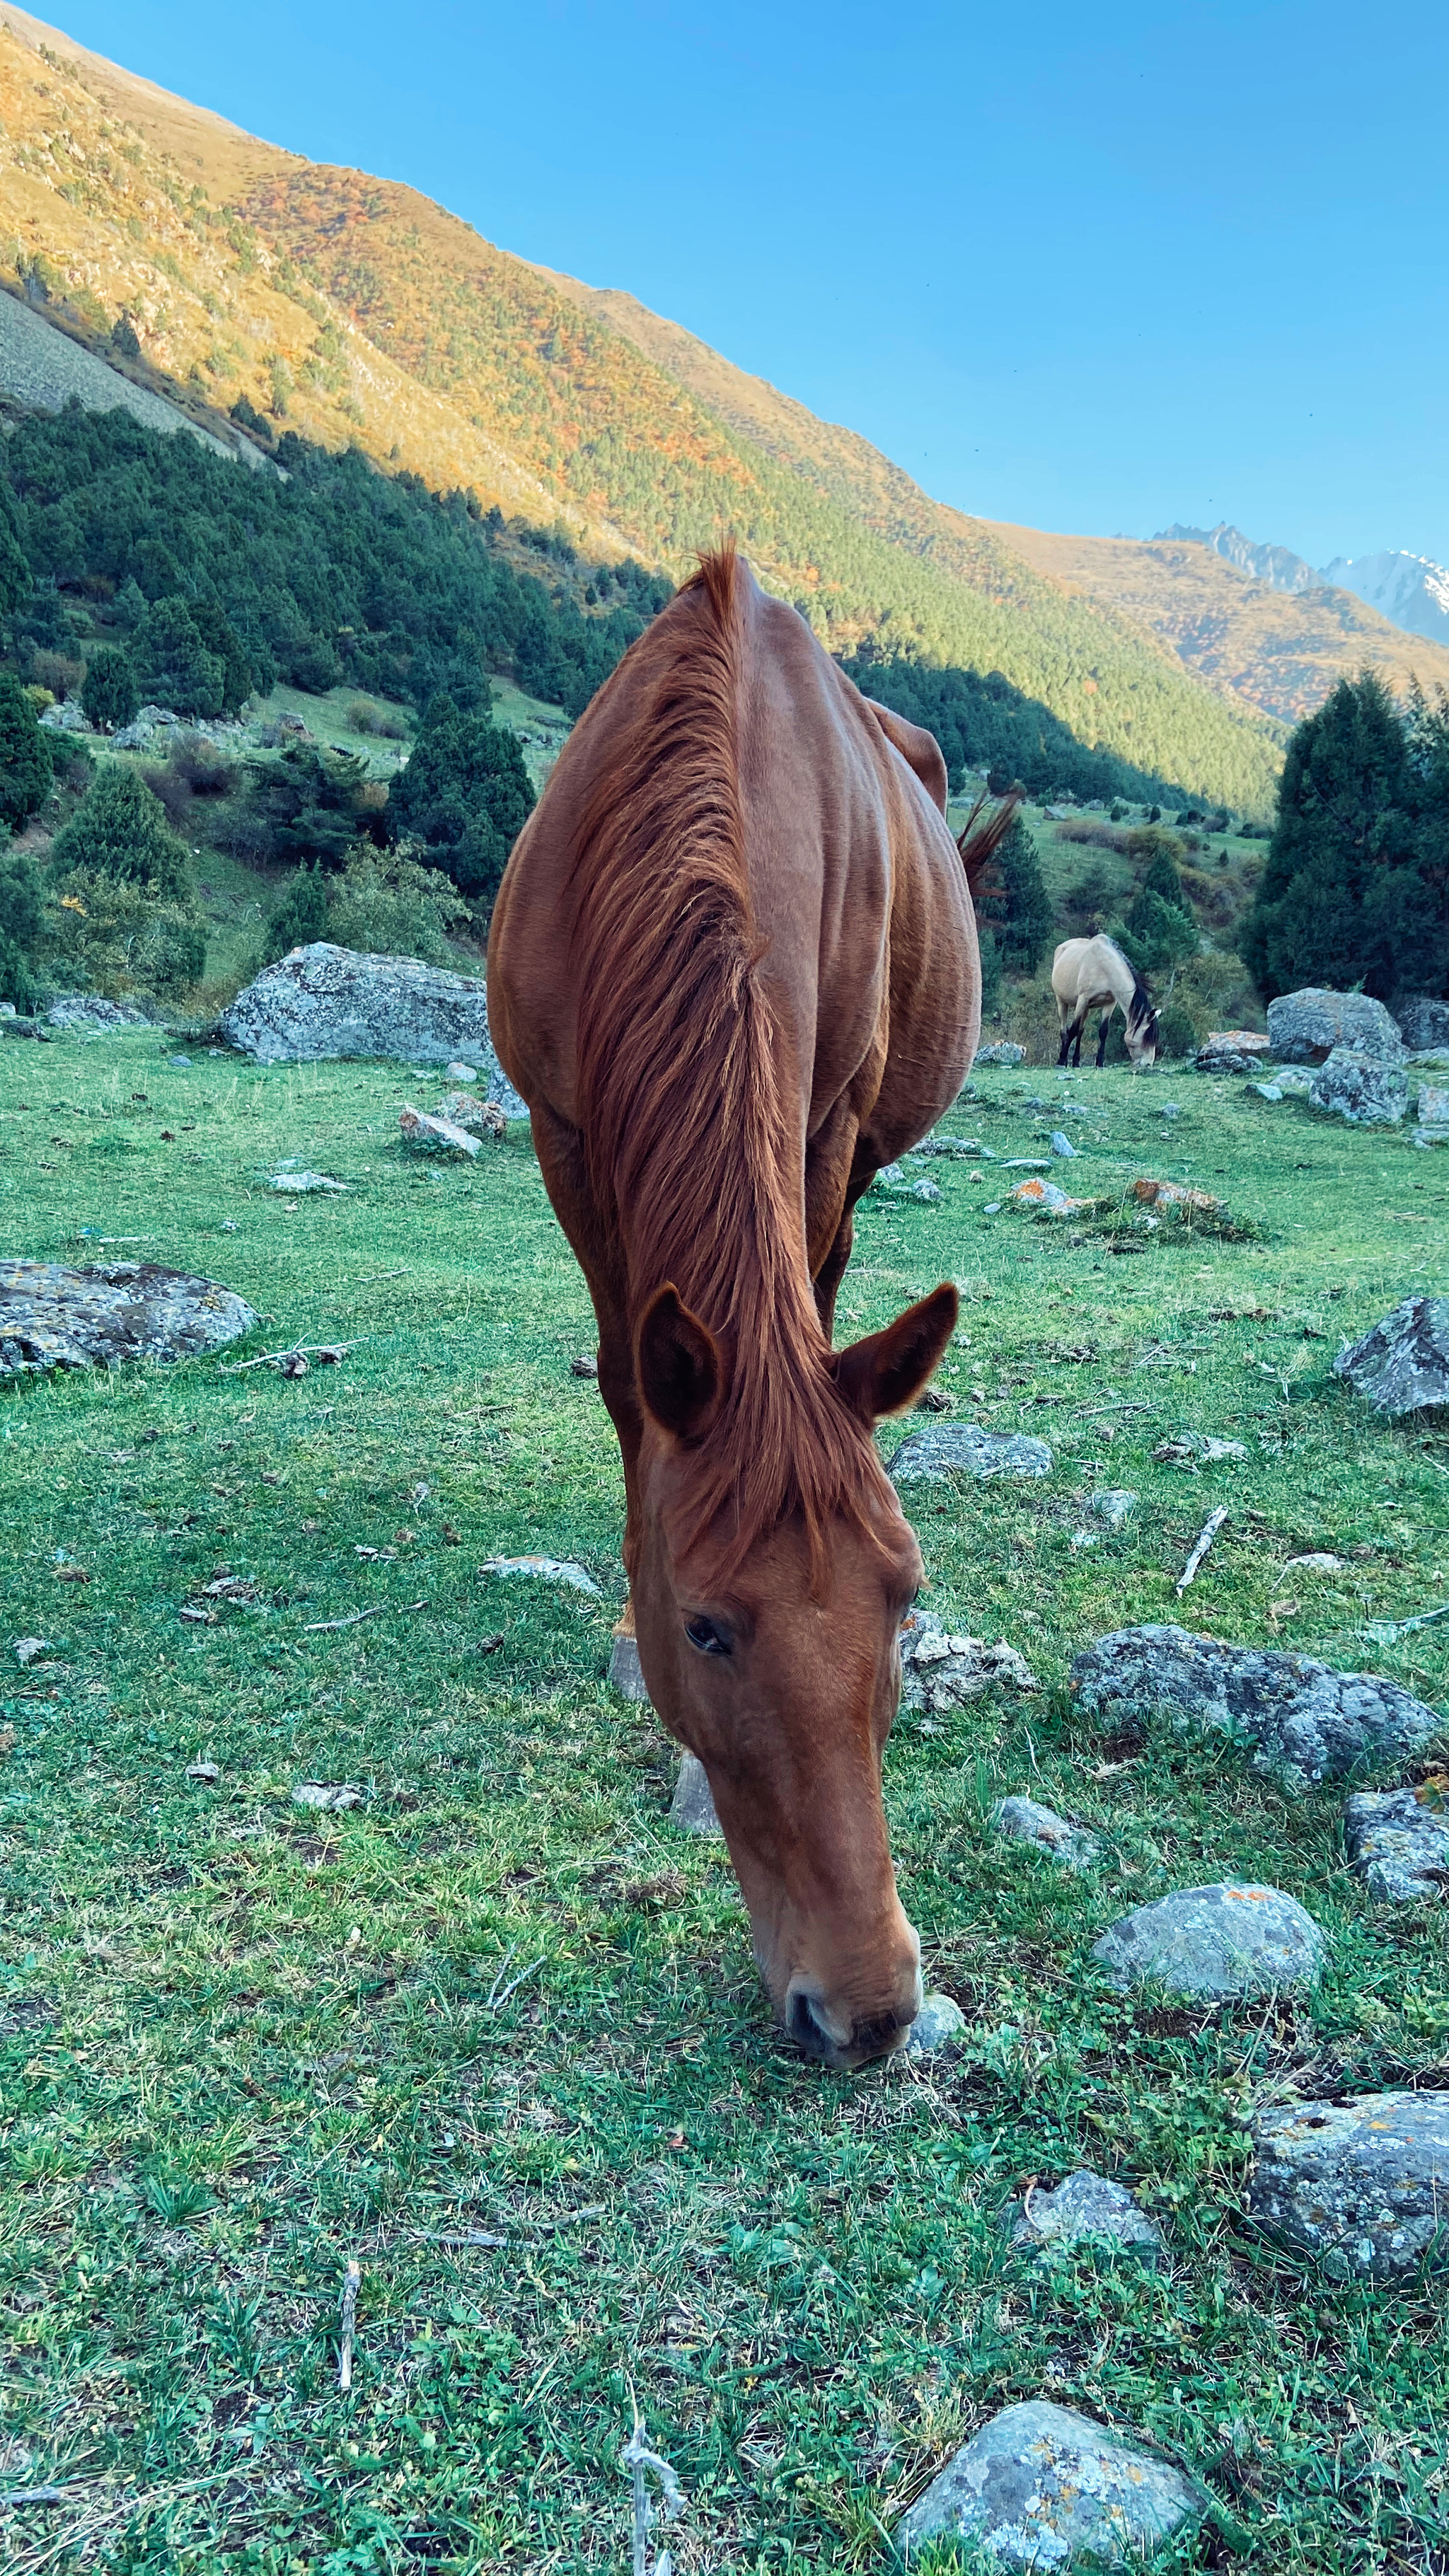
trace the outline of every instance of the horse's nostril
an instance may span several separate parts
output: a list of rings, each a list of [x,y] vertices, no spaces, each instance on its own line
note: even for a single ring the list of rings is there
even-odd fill
[[[834,2054],[835,2043],[814,2010],[810,1997],[802,1990],[797,1989],[789,1998],[787,2026],[790,2037],[801,2050],[811,2056]]]

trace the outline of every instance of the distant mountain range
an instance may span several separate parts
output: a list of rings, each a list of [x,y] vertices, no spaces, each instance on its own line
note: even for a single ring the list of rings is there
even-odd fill
[[[1449,646],[1416,640],[1346,589],[1284,592],[1197,539],[1139,545],[999,526],[937,503],[886,457],[617,291],[597,290],[507,254],[415,190],[285,152],[85,50],[22,10],[0,17],[0,282],[136,384],[171,397],[214,434],[238,444],[238,422],[265,446],[285,427],[331,448],[355,444],[382,466],[566,534],[589,560],[633,554],[681,579],[704,548],[732,532],[771,589],[792,600],[833,650],[920,658],[1002,678],[1094,747],[1205,801],[1263,814],[1272,804],[1286,726],[1320,702],[1340,675],[1372,664],[1400,691],[1412,674],[1449,685]],[[35,399],[0,366],[0,401]]]
[[[1320,587],[1347,590],[1402,630],[1449,646],[1449,568],[1405,550],[1384,551],[1354,559],[1340,557],[1319,571],[1285,547],[1254,543],[1224,521],[1208,531],[1175,524],[1153,542],[1190,542],[1206,546],[1242,571],[1278,591],[1297,596]]]

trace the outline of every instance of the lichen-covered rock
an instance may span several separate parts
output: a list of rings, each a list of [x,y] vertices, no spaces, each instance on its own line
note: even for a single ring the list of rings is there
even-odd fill
[[[56,997],[46,1008],[45,1017],[51,1026],[63,1028],[89,1028],[99,1031],[112,1031],[128,1027],[149,1025],[146,1014],[133,1004],[111,1001],[95,995],[74,994]]]
[[[933,2054],[960,2040],[966,2029],[966,2017],[953,1998],[941,1991],[933,1991],[924,1997],[921,2009],[901,2045],[900,2054],[913,2059]]]
[[[1201,2488],[1171,2463],[1096,2420],[1041,2400],[1006,2407],[964,2445],[895,2529],[905,2563],[928,2540],[956,2537],[968,2541],[1007,2568],[1044,2572],[1078,2564],[1114,2567],[1137,2564],[1154,2546],[1201,2519],[1209,2500]]]
[[[1134,1489],[1098,1489],[1088,1496],[1088,1508],[1093,1517],[1105,1523],[1110,1530],[1119,1531],[1136,1512],[1139,1505],[1139,1496]]]
[[[1407,1077],[1401,1066],[1348,1048],[1335,1048],[1311,1078],[1309,1097],[1314,1106],[1356,1125],[1396,1125],[1404,1118],[1408,1100]]]
[[[1417,1295],[1404,1300],[1356,1343],[1342,1350],[1333,1362],[1334,1375],[1347,1379],[1378,1413],[1393,1417],[1449,1404],[1449,1298]]]
[[[999,1833],[1008,1838],[1028,1841],[1056,1861],[1072,1868],[1090,1867],[1100,1855],[1100,1840],[1086,1829],[1068,1821],[1049,1808],[1019,1794],[997,1801],[991,1811],[991,1821]]]
[[[1346,1048],[1389,1064],[1403,1063],[1404,1044],[1397,1022],[1382,1003],[1363,993],[1341,993],[1321,988],[1304,988],[1268,1003],[1268,1043],[1270,1055],[1280,1063],[1321,1065],[1335,1049]]]
[[[461,1155],[468,1159],[475,1158],[481,1148],[478,1135],[442,1117],[419,1111],[410,1103],[401,1110],[399,1122],[401,1135],[409,1145],[424,1151]]]
[[[1240,1074],[1258,1072],[1271,1053],[1269,1038],[1265,1034],[1235,1029],[1210,1033],[1197,1053],[1195,1060],[1196,1069],[1205,1073]]]
[[[669,1824],[676,1830],[697,1835],[722,1834],[707,1774],[702,1764],[692,1752],[687,1750],[682,1753],[680,1769],[668,1819]]]
[[[1008,1042],[1000,1041],[978,1048],[974,1061],[974,1067],[997,1066],[1011,1068],[1018,1066],[1025,1061],[1025,1047]]]
[[[1345,1842],[1350,1864],[1376,1900],[1399,1903],[1442,1898],[1449,1889],[1449,1811],[1409,1787],[1379,1793],[1361,1792],[1350,1796],[1344,1809]]]
[[[1307,1656],[1228,1644],[1165,1623],[1113,1632],[1074,1657],[1069,1686],[1079,1705],[1091,1715],[1145,1714],[1158,1708],[1251,1745],[1255,1767],[1312,1783],[1344,1775],[1363,1765],[1402,1764],[1439,1730],[1437,1714],[1392,1679],[1340,1671]]]
[[[1013,2247],[1036,2252],[1052,2244],[1071,2245],[1088,2238],[1109,2239],[1113,2246],[1153,2266],[1164,2249],[1164,2239],[1158,2226],[1139,2208],[1134,2196],[1125,2186],[1085,2169],[1068,2177],[1054,2192],[1032,2191],[1026,2204],[1013,2204],[1005,2215]]]
[[[1047,1443],[1031,1436],[993,1433],[976,1424],[950,1422],[913,1432],[898,1447],[890,1463],[891,1479],[898,1485],[915,1481],[938,1482],[957,1472],[979,1480],[1003,1476],[1038,1478],[1052,1473],[1054,1457]]]
[[[1394,1014],[1404,1046],[1415,1053],[1449,1049],[1449,1001],[1420,995],[1396,997]]]
[[[217,1025],[229,1042],[262,1063],[348,1057],[394,1058],[419,1065],[465,1059],[487,1073],[486,1095],[512,1117],[526,1116],[528,1110],[503,1073],[489,1037],[484,980],[448,972],[411,958],[352,951],[327,941],[301,945],[267,968],[230,1004]]]
[[[994,1684],[1025,1693],[1036,1692],[1040,1683],[1021,1655],[1002,1640],[991,1645],[965,1634],[949,1633],[933,1614],[913,1609],[901,1631],[899,1645],[902,1673],[901,1706],[934,1714],[975,1700]]]
[[[1121,1989],[1150,1982],[1187,1997],[1230,1998],[1301,1988],[1314,1982],[1322,1959],[1325,1937],[1303,1907],[1282,1891],[1249,1883],[1228,1882],[1184,1890],[1130,1911],[1093,1944],[1092,1955]]]
[[[1449,2092],[1394,2090],[1343,2103],[1309,2102],[1270,2112],[1256,2127],[1256,2157],[1246,2205],[1254,2221],[1278,2242],[1318,2257],[1331,2279],[1399,2279],[1428,2263],[1434,2270],[1449,2267]]]
[[[1419,1125],[1436,1128],[1449,1128],[1449,1084],[1421,1081],[1417,1096],[1416,1113]]]
[[[636,1637],[633,1632],[616,1627],[613,1634],[608,1679],[610,1686],[631,1702],[649,1705],[649,1693],[642,1672]]]
[[[116,1366],[131,1361],[169,1362],[227,1344],[253,1329],[258,1317],[237,1294],[215,1282],[148,1263],[125,1262],[77,1270],[29,1260],[0,1261],[0,1371],[39,1372],[58,1367]]]
[[[506,1133],[506,1116],[501,1107],[468,1091],[455,1091],[444,1095],[437,1105],[436,1117],[479,1137],[490,1137],[494,1142],[502,1141]]]

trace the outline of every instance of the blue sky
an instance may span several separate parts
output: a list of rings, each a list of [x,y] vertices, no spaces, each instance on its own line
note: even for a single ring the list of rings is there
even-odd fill
[[[255,0],[230,11],[169,0],[74,0],[62,24],[73,37],[293,150],[411,182],[511,251],[634,294],[825,415],[858,428],[941,498],[990,517],[1109,535],[1227,518],[1314,561],[1401,545],[1449,561],[1449,152],[1449,11],[1440,0],[1369,9],[1332,0],[1254,0],[1254,5],[903,5],[737,0],[713,11],[611,0],[538,0],[526,7],[448,0]]]

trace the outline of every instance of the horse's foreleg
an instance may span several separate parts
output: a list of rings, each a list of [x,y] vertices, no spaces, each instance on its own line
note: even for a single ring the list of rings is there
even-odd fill
[[[875,1159],[861,1143],[857,1114],[848,1097],[839,1100],[807,1147],[805,1201],[807,1253],[817,1309],[827,1342],[832,1338],[836,1296],[851,1254],[853,1235],[851,1210],[876,1169]]]
[[[1110,1009],[1100,1022],[1098,1047],[1095,1061],[1097,1070],[1103,1069],[1110,1021],[1112,1015]]]
[[[1069,1050],[1071,1042],[1071,1029],[1068,1023],[1062,1024],[1058,1061],[1058,1068],[1064,1068],[1069,1060]]]

